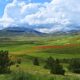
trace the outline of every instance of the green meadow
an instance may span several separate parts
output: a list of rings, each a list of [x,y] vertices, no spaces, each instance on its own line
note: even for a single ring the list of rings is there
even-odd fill
[[[8,37],[7,39],[3,37],[0,38],[0,50],[7,50],[9,51],[9,55],[12,56],[12,59],[15,60],[18,58],[22,59],[21,60],[21,65],[20,63],[19,67],[16,67],[16,64],[11,66],[11,71],[14,73],[8,74],[3,74],[5,75],[1,74],[0,76],[0,80],[11,80],[15,79],[16,80],[20,80],[15,77],[20,75],[18,74],[23,74],[18,72],[20,71],[18,70],[22,70],[26,76],[24,76],[28,78],[24,79],[21,80],[80,80],[80,75],[78,74],[73,73],[68,70],[67,68],[68,64],[66,63],[62,63],[62,65],[63,65],[66,72],[65,71],[65,76],[59,75],[50,74],[50,71],[48,69],[44,69],[45,60],[49,57],[51,56],[52,57],[55,59],[59,59],[61,60],[65,59],[67,60],[75,58],[80,58],[80,35],[76,35],[70,36],[72,35],[68,35],[64,36],[44,36],[28,37],[24,36],[24,37],[19,36],[15,37]],[[36,57],[38,57],[40,61],[40,66],[34,66],[32,60]],[[44,46],[55,46],[52,48],[51,47],[41,48],[39,48]],[[58,46],[62,46],[63,47],[59,47]],[[14,77],[11,76],[14,75]],[[56,46],[58,47],[56,47],[54,47]],[[65,46],[66,45],[68,46]]]

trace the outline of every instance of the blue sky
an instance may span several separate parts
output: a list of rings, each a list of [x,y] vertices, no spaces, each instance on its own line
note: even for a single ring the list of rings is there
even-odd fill
[[[5,6],[9,3],[13,1],[11,0],[0,0],[0,16],[1,18],[4,12]]]
[[[76,24],[80,24],[80,0],[0,0],[0,25],[3,25],[5,27],[10,26],[8,25],[14,24],[16,25],[20,23],[20,24],[27,23],[31,25],[36,24],[58,24],[62,25],[63,28],[66,25],[75,23]],[[59,30],[62,27],[58,27]],[[55,29],[56,31],[56,28]]]
[[[1,18],[4,12],[5,7],[7,4],[12,2],[14,0],[0,0],[0,16]],[[39,3],[50,2],[52,0],[31,0],[27,1],[29,0],[23,0],[26,2]]]

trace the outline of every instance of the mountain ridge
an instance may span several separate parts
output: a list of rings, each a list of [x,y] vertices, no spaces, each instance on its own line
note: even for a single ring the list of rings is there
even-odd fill
[[[32,34],[37,35],[50,34],[76,34],[80,33],[80,25],[72,24],[68,25],[56,24],[42,24],[38,25],[40,24],[34,25],[23,24],[19,24],[17,25],[11,25],[7,27],[0,30],[0,32],[10,32],[15,33],[13,32],[20,34],[18,33],[23,34],[23,33],[26,34],[30,34],[28,35]]]

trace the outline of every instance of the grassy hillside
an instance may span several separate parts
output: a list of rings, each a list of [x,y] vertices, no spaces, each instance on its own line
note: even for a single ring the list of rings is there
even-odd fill
[[[80,79],[80,75],[78,74],[71,73],[68,69],[67,71],[67,68],[68,64],[66,63],[62,63],[63,66],[66,71],[65,75],[68,75],[68,78],[70,79],[63,79],[67,77],[67,76],[61,76],[60,75],[61,79],[59,79],[59,76],[55,75],[51,75],[49,70],[48,69],[44,69],[44,63],[45,65],[44,60],[46,59],[50,56],[54,57],[52,58],[57,58],[62,60],[63,59],[68,59],[66,60],[74,58],[80,58],[80,35],[77,35],[73,36],[55,36],[51,37],[53,36],[37,37],[39,36],[35,37],[26,37],[24,36],[20,37],[22,36],[14,37],[7,37],[9,38],[1,37],[0,40],[0,50],[8,50],[10,55],[11,57],[12,55],[12,59],[15,60],[18,58],[21,58],[22,62],[20,66],[21,70],[22,70],[27,73],[31,74],[32,77],[34,74],[35,78],[34,79],[37,80],[80,80]],[[33,65],[32,61],[34,57],[38,57],[40,60],[40,66],[37,66]],[[13,65],[12,67],[11,65],[11,69],[12,71],[16,71],[18,70],[16,66],[17,65]],[[10,75],[0,75],[0,77],[3,79],[1,80],[5,80],[5,77]],[[79,79],[77,79],[72,76],[78,77],[76,78],[79,78]],[[39,77],[40,79],[36,79],[37,76],[37,78]],[[47,78],[43,77],[46,76],[47,76]],[[29,79],[29,80],[33,80],[33,79]]]

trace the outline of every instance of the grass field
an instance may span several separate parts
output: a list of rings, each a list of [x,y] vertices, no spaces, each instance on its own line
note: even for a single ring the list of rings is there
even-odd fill
[[[0,50],[7,50],[9,51],[9,55],[12,56],[13,56],[14,59],[19,58],[21,58],[22,62],[20,66],[21,70],[22,70],[27,73],[31,73],[30,74],[35,76],[38,77],[39,75],[40,79],[36,78],[38,79],[34,78],[35,80],[39,80],[80,80],[80,76],[79,74],[75,74],[70,72],[71,71],[66,70],[66,73],[64,74],[68,75],[68,77],[69,78],[65,79],[66,77],[66,76],[51,75],[49,70],[48,69],[44,69],[43,66],[44,66],[44,62],[43,61],[47,58],[50,56],[54,57],[52,58],[65,59],[80,58],[80,35],[77,35],[73,36],[60,36],[56,37],[58,36],[54,37],[50,36],[48,37],[44,36],[46,37],[13,37],[15,38],[9,37],[10,38],[6,40],[5,38],[0,38]],[[42,60],[40,63],[40,66],[34,66],[32,62],[32,59],[35,57],[37,57]],[[6,80],[5,78],[10,75],[0,75],[1,80]],[[17,71],[16,65],[12,65],[14,66],[11,66],[11,70],[13,71]],[[66,66],[64,66],[68,64],[63,64],[64,68],[66,68]],[[46,78],[43,76],[47,76],[47,78]],[[51,78],[53,79],[50,78],[53,77],[56,79]],[[58,78],[60,77],[61,79]],[[33,79],[28,79],[31,80]],[[78,77],[79,79],[77,79]]]

